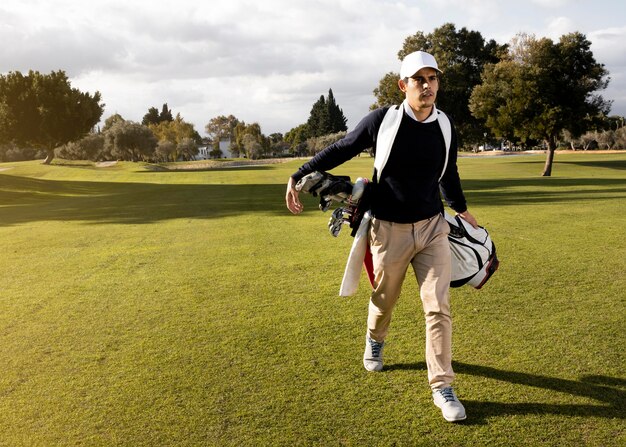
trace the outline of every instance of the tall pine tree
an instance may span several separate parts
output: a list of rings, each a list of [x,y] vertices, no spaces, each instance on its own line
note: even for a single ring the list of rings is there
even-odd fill
[[[318,101],[313,104],[307,124],[310,132],[310,137],[317,137],[328,133],[329,126],[328,111],[325,99],[323,95],[321,95]]]
[[[168,106],[166,102],[165,104],[163,104],[161,112],[159,116],[159,120],[160,122],[167,121],[173,121],[172,113],[170,109],[168,109]]]
[[[347,130],[347,119],[344,115],[342,109],[337,105],[331,88],[329,90],[328,98],[326,102],[328,112],[330,132],[328,133],[334,133]]]
[[[312,107],[307,124],[310,133],[309,137],[317,137],[347,130],[347,120],[342,111],[337,104],[331,88],[326,99],[322,94],[319,99]]]
[[[163,104],[161,112],[159,113],[158,109],[154,107],[150,107],[147,114],[145,114],[142,120],[142,125],[157,124],[164,121],[173,121],[172,112],[168,107],[167,103]]]

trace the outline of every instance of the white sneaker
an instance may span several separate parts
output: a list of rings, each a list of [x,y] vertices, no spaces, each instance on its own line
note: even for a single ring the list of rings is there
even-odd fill
[[[366,336],[366,343],[364,355],[363,359],[363,363],[366,370],[371,371],[381,371],[383,368],[383,354],[384,342],[379,342],[375,341],[368,336]]]
[[[465,409],[456,396],[451,386],[435,390],[432,392],[434,404],[441,409],[444,419],[449,422],[458,422],[466,419]]]

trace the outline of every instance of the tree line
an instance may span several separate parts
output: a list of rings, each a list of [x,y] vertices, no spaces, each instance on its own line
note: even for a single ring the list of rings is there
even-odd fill
[[[178,114],[173,118],[168,106],[164,103],[160,118],[154,119],[150,117],[150,110],[141,123],[124,119],[120,114],[114,114],[105,120],[103,128],[89,133],[81,139],[69,142],[56,148],[56,154],[65,159],[79,159],[96,161],[111,160],[143,161],[150,162],[165,162],[181,160],[191,160],[198,152],[198,147],[201,142],[201,137],[195,130],[193,125],[187,122]]]
[[[271,134],[269,137],[263,134],[259,123],[254,123],[248,124],[232,115],[223,115],[212,118],[206,125],[205,130],[214,149],[209,154],[215,158],[219,158],[224,155],[221,150],[219,145],[220,141],[227,141],[231,154],[235,157],[245,157],[251,159],[280,156],[284,154],[286,149],[283,143],[282,134],[278,133]]]
[[[502,140],[521,147],[545,146],[548,150],[543,175],[550,175],[555,148],[561,146],[588,148],[599,147],[624,147],[624,117],[609,117],[611,103],[598,93],[607,87],[610,77],[604,65],[596,61],[585,36],[577,32],[564,35],[557,41],[520,34],[507,45],[484,39],[481,33],[447,23],[427,35],[420,31],[406,38],[398,54],[399,59],[414,51],[423,50],[433,53],[443,71],[437,105],[455,121],[461,146],[467,150]],[[134,160],[175,160],[194,157],[200,144],[211,145],[210,157],[221,157],[220,141],[228,140],[233,155],[253,158],[313,154],[346,134],[347,121],[331,90],[313,104],[307,121],[282,134],[264,135],[258,123],[248,124],[230,114],[212,118],[205,127],[208,138],[201,138],[191,124],[185,122],[178,113],[175,118],[165,104],[161,110],[150,107],[140,124],[117,116],[108,117],[102,130],[93,128],[99,121],[104,108],[99,91],[92,95],[72,89],[64,72],[60,71],[45,75],[32,71],[25,75],[15,72],[0,76],[0,156],[27,148],[43,152],[48,163],[57,151],[61,156],[110,157]],[[384,75],[373,92],[376,101],[371,108],[401,103],[404,97],[397,87],[398,73],[391,72]]]
[[[501,45],[492,40],[486,41],[479,32],[456,28],[453,24],[447,23],[428,34],[420,32],[406,38],[402,48],[398,54],[399,59],[414,51],[424,50],[434,54],[443,73],[441,79],[437,105],[454,119],[462,146],[473,147],[492,139],[506,140],[514,144],[528,147],[544,144],[548,149],[543,175],[550,176],[555,149],[568,137],[572,143],[589,131],[601,133],[610,129],[609,113],[611,104],[598,93],[608,85],[609,77],[604,65],[596,61],[590,49],[591,44],[583,34],[576,32],[564,35],[558,41],[521,34],[515,37],[510,44]],[[374,93],[377,100],[373,107],[399,103],[402,99],[395,86],[399,74],[389,73],[381,79]]]
[[[247,125],[232,115],[213,117],[205,127],[206,132],[216,148],[219,140],[228,140],[230,144],[230,151],[236,156],[243,155],[251,159],[264,157],[312,155],[331,143],[344,136],[347,130],[347,119],[338,105],[330,88],[327,96],[321,95],[319,99],[312,105],[307,122],[297,126],[284,135],[280,133],[274,133],[266,137],[262,132],[258,123]]]
[[[178,113],[174,119],[165,103],[160,115],[151,107],[141,123],[126,120],[117,113],[106,119],[103,130],[95,128],[105,110],[99,91],[92,94],[82,92],[72,86],[64,71],[53,71],[49,75],[30,70],[26,76],[19,72],[12,72],[0,76],[0,156],[2,161],[26,159],[45,156],[44,163],[50,163],[56,155],[71,159],[105,160],[114,159],[137,161],[169,161],[192,158],[197,152],[201,139],[191,123],[187,123]]]
[[[336,103],[331,89],[327,98],[323,96],[312,106],[310,119],[302,127],[303,148],[299,140],[292,145],[280,132],[265,136],[258,123],[248,124],[232,115],[213,117],[205,127],[208,138],[202,138],[191,123],[186,122],[179,113],[174,117],[167,104],[163,104],[161,111],[151,106],[140,123],[126,119],[117,113],[108,117],[101,129],[97,127],[104,109],[99,91],[92,95],[73,89],[65,72],[59,71],[46,74],[30,71],[25,75],[15,72],[0,76],[0,161],[15,161],[42,157],[47,165],[57,156],[66,159],[82,159],[95,161],[116,160],[163,162],[195,159],[201,145],[211,146],[208,156],[215,158],[224,157],[219,142],[227,139],[230,153],[235,157],[246,157],[252,159],[310,153],[321,150],[321,146],[327,142],[329,132],[337,139],[345,133],[347,120]],[[335,135],[336,130],[343,130],[343,134]]]

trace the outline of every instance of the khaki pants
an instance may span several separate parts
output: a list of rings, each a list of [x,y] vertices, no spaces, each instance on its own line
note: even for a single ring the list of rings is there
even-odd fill
[[[449,287],[451,272],[450,250],[447,238],[449,227],[442,215],[438,214],[432,218],[410,224],[400,224],[376,219],[372,220],[369,237],[375,275],[374,286],[369,306],[368,323],[368,335],[374,340],[382,342],[387,335],[393,309],[398,299],[409,264],[412,265],[418,283],[425,316],[426,332],[426,348],[425,352],[429,383],[432,389],[449,386],[454,378],[451,362],[451,345],[452,327],[449,298]]]

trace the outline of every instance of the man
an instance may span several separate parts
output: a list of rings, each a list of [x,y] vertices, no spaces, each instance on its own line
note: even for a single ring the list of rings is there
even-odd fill
[[[419,50],[410,54],[402,61],[398,86],[405,95],[405,100],[399,108],[381,108],[370,113],[346,137],[323,150],[290,177],[286,195],[287,208],[296,215],[304,210],[294,185],[305,175],[314,171],[327,171],[345,162],[369,147],[374,147],[377,152],[371,197],[371,222],[369,232],[369,241],[374,269],[374,286],[369,305],[364,365],[368,371],[381,371],[383,367],[383,349],[391,319],[392,310],[398,299],[408,266],[412,265],[418,283],[426,321],[426,359],[429,383],[435,404],[441,409],[445,419],[452,422],[464,420],[466,416],[464,407],[457,398],[451,386],[454,375],[451,364],[451,322],[449,292],[451,270],[450,251],[447,239],[449,228],[444,218],[440,190],[449,206],[473,226],[478,226],[475,218],[468,212],[457,169],[457,143],[453,125],[449,150],[439,119],[443,119],[435,105],[439,84],[439,71],[435,57]],[[379,131],[388,113],[395,114],[397,124],[391,139],[388,132]],[[386,137],[389,150],[383,162],[379,164],[379,153]]]

